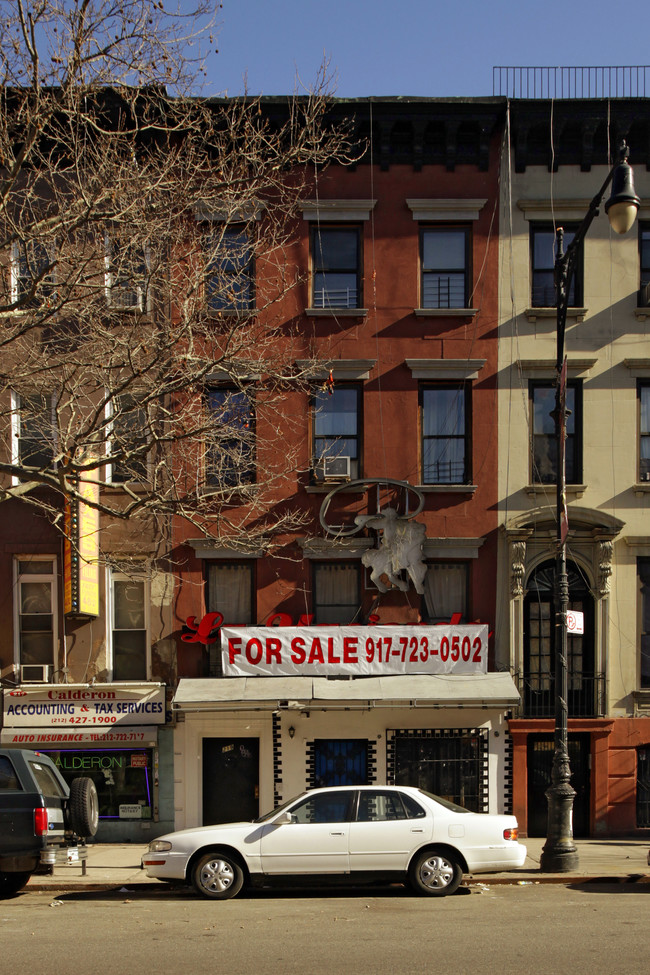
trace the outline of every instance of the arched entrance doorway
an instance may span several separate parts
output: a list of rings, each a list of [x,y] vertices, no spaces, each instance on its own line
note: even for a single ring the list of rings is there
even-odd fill
[[[555,585],[556,563],[550,560],[538,566],[529,577],[524,605],[524,653],[526,714],[531,717],[553,718],[555,712],[556,598]],[[585,631],[582,636],[570,636],[568,640],[567,669],[568,707],[569,717],[587,717],[596,714],[596,686],[594,668],[594,601],[584,574],[574,562],[568,562],[567,567],[569,582],[569,608],[584,613]],[[527,786],[528,836],[545,836],[547,828],[547,801],[545,793],[550,784],[554,747],[554,734],[535,734],[528,737],[527,759],[528,777]],[[573,831],[576,836],[589,836],[590,778],[590,735],[569,733],[568,742],[572,786],[576,791],[573,810]]]

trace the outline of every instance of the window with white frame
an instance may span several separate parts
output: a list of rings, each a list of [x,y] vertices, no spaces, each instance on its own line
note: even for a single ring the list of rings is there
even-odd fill
[[[110,576],[110,639],[112,659],[112,677],[114,681],[144,680],[148,678],[149,665],[148,582],[144,575],[128,575],[111,569]]]
[[[466,227],[434,227],[420,227],[421,263],[421,308],[441,309],[466,308],[468,304],[470,247],[470,229]]]
[[[422,464],[422,483],[427,484],[467,484],[471,478],[471,446],[470,442],[471,420],[471,385],[467,383],[441,383],[420,386],[420,416]]]
[[[335,478],[359,478],[361,416],[360,410],[362,389],[358,384],[336,384],[317,391],[312,397],[313,425],[313,448],[312,469],[314,478],[319,481]]]
[[[123,311],[144,311],[149,310],[151,303],[149,283],[149,257],[147,249],[144,245],[129,241],[119,236],[111,236],[107,235],[105,239],[106,293],[109,306],[113,309]]]
[[[360,566],[356,563],[328,562],[314,563],[313,572],[313,607],[316,624],[351,624],[356,618],[360,605]]]
[[[109,478],[112,483],[143,482],[148,478],[148,448],[151,442],[148,432],[149,419],[146,406],[142,398],[133,393],[122,393],[112,397],[109,407],[110,411],[109,440]]]
[[[312,229],[312,279],[313,283],[312,298],[313,307],[323,309],[331,308],[338,309],[358,308],[362,303],[361,286],[362,273],[361,262],[361,229],[357,227],[325,227],[317,226]]]
[[[50,302],[55,293],[55,277],[54,270],[56,258],[54,242],[32,241],[22,241],[14,244],[12,251],[12,300],[19,303],[21,307],[39,307]]]
[[[14,561],[15,581],[15,660],[22,669],[21,674],[28,680],[49,680],[54,663],[57,638],[57,591],[56,558],[51,556],[17,556]]]
[[[54,395],[42,393],[29,393],[19,394],[14,391],[12,395],[12,461],[17,466],[39,470],[47,470],[52,468],[55,454],[56,436],[56,404]]]

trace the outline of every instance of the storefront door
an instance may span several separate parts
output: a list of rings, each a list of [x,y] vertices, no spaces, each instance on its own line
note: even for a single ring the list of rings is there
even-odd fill
[[[203,825],[232,822],[251,821],[259,816],[259,738],[203,738]]]
[[[527,834],[531,837],[542,837],[547,835],[547,818],[548,803],[545,793],[551,782],[551,772],[554,754],[554,737],[550,735],[529,735],[528,740],[527,762],[528,768],[528,801]],[[573,809],[573,833],[575,837],[589,837],[590,773],[589,763],[590,755],[590,734],[576,734],[568,736],[568,749],[571,772],[571,784],[576,792]]]

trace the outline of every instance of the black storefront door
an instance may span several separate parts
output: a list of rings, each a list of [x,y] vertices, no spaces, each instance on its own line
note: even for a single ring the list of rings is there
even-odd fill
[[[529,735],[527,745],[528,782],[527,787],[528,808],[527,831],[529,837],[545,837],[547,833],[547,817],[548,803],[545,793],[551,782],[551,774],[554,752],[554,735]],[[590,775],[590,734],[569,734],[568,739],[568,749],[571,772],[571,784],[576,792],[573,809],[573,835],[578,838],[589,837]]]
[[[203,825],[254,820],[259,814],[259,738],[203,738]]]

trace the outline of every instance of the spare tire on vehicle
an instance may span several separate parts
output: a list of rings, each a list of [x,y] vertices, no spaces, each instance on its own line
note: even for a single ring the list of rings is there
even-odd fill
[[[78,777],[73,780],[70,787],[70,796],[68,802],[68,824],[70,829],[80,837],[87,838],[94,836],[98,827],[98,799],[96,787],[92,779],[88,777]]]

